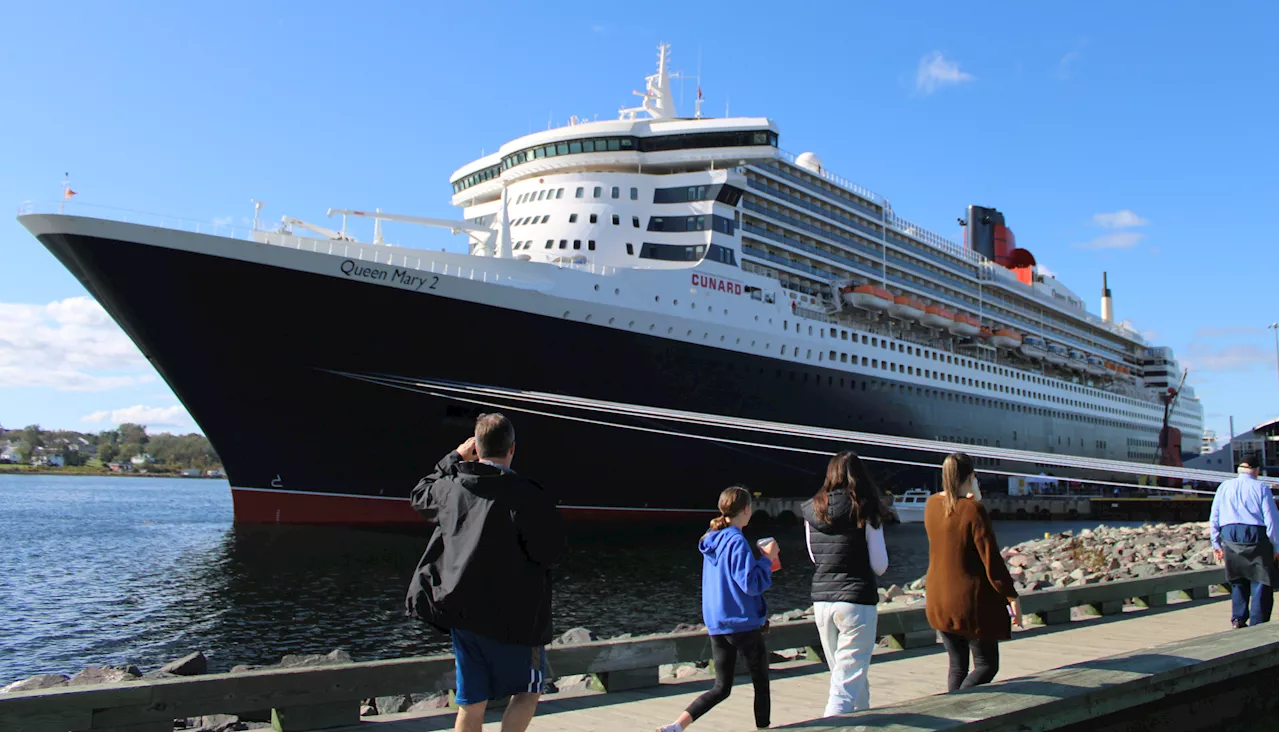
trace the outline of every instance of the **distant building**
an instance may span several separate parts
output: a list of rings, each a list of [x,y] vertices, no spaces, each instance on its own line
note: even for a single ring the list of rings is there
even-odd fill
[[[1208,453],[1204,453],[1186,461],[1183,467],[1233,473],[1240,460],[1249,457],[1256,457],[1262,464],[1264,474],[1275,477],[1280,470],[1280,455],[1278,451],[1280,444],[1277,440],[1280,419],[1275,419],[1258,425],[1251,429],[1232,437],[1228,443]]]
[[[130,460],[131,464],[135,466],[140,466],[154,463],[155,461],[151,455],[145,453],[133,456]]]
[[[22,442],[10,441],[0,447],[0,462],[11,463],[16,463],[20,461],[21,457],[20,452],[21,452]]]

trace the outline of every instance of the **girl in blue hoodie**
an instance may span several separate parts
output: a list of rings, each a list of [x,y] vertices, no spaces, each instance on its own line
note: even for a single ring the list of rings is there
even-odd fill
[[[703,617],[710,637],[716,674],[715,685],[691,704],[674,723],[658,728],[658,732],[681,732],[709,710],[730,696],[738,653],[743,655],[754,689],[754,711],[757,728],[767,728],[770,724],[770,705],[767,653],[762,632],[767,620],[767,606],[762,594],[771,587],[772,559],[777,553],[777,543],[772,543],[763,551],[743,535],[742,530],[749,522],[752,510],[750,493],[743,486],[733,486],[720,493],[718,505],[720,515],[711,521],[710,529],[701,539],[699,547],[703,555],[702,595]]]

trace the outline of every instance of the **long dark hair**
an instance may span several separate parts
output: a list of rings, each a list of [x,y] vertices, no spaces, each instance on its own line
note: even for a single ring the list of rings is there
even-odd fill
[[[957,452],[948,456],[944,461],[942,468],[942,482],[947,504],[946,509],[946,515],[951,516],[960,498],[960,490],[974,473],[974,463],[972,458],[963,452]]]
[[[710,532],[719,531],[729,527],[730,521],[751,506],[751,494],[744,486],[734,485],[722,491],[718,500],[719,515],[710,521]]]
[[[851,495],[850,517],[860,529],[868,523],[874,528],[881,528],[884,511],[878,491],[857,454],[846,449],[831,457],[823,485],[813,498],[814,515],[823,523],[829,523],[829,493],[838,490],[847,490]]]

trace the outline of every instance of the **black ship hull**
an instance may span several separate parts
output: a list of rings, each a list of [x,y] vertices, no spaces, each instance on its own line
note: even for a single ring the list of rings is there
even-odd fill
[[[415,482],[468,434],[480,406],[349,376],[355,374],[450,380],[734,416],[925,438],[942,437],[1037,451],[1065,433],[1078,442],[1108,438],[1094,425],[1050,425],[1046,418],[969,404],[958,391],[951,398],[923,399],[887,376],[870,377],[596,324],[213,254],[69,232],[36,233],[41,241],[98,299],[156,367],[217,449],[233,487],[236,520],[244,522],[378,524],[418,521],[405,499]],[[560,410],[557,416],[511,411],[517,431],[516,468],[545,484],[566,512],[585,518],[651,520],[702,515],[713,509],[720,489],[739,482],[768,497],[808,496],[820,486],[827,457],[656,433],[671,424],[609,418],[637,429],[602,426],[598,414]],[[832,451],[843,446],[814,440],[797,442],[746,432],[682,428],[703,435]],[[884,464],[877,472],[883,488],[901,490],[917,479]],[[1112,429],[1116,445],[1134,431]],[[247,247],[271,246],[226,240]],[[939,457],[913,456],[937,464]]]

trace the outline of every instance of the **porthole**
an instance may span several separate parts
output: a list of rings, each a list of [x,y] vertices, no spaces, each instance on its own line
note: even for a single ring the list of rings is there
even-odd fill
[[[723,342],[725,341],[725,336],[721,335],[720,337],[720,341]]]
[[[686,334],[687,337],[691,337],[692,335],[692,330],[688,330]]]
[[[563,315],[564,318],[569,318],[570,314],[570,311],[565,311]]]
[[[610,318],[608,322],[609,325],[613,325],[615,321],[615,319],[614,318]]]
[[[628,328],[633,328],[635,325],[635,321],[633,320],[628,322]]]
[[[650,332],[653,332],[655,329],[655,324],[651,324],[649,327]]]
[[[616,288],[615,289],[615,295],[619,295],[620,293],[620,289]]]
[[[592,318],[593,317],[589,314],[584,317],[585,322],[590,322]]]
[[[655,296],[654,300],[656,301],[654,302],[659,302],[660,300],[659,296]]]
[[[673,299],[673,306],[674,306],[678,305],[678,300]]]
[[[691,309],[696,309],[696,303],[691,303]]]
[[[599,284],[595,284],[593,287],[594,291],[598,291],[597,292],[601,289],[600,288]]]
[[[673,327],[669,327],[668,330],[668,334],[672,334],[674,330]]]

